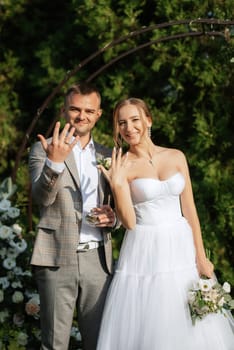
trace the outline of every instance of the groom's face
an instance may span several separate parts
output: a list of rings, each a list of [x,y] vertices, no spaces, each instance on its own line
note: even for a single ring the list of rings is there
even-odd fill
[[[75,135],[83,136],[90,135],[91,131],[102,114],[102,110],[100,108],[100,100],[96,93],[92,93],[87,95],[76,94],[74,93],[67,97],[64,111],[65,113],[65,118],[67,122],[71,124],[75,129]]]

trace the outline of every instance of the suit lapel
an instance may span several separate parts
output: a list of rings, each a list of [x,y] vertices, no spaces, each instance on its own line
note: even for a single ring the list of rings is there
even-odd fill
[[[103,175],[101,171],[101,170],[98,169],[98,186],[99,198],[100,204],[102,204],[104,200],[104,192],[105,180]],[[96,156],[97,158],[97,153]]]
[[[80,179],[77,168],[75,160],[73,153],[74,152],[70,152],[70,153],[66,160],[65,159],[65,163],[70,173],[74,180],[77,185],[78,188],[80,188]]]
[[[104,177],[101,171],[102,170],[98,170],[98,184],[99,198],[100,204],[103,204],[104,199],[104,195],[105,181]],[[100,145],[94,142],[95,146],[95,151],[96,159],[98,159],[103,158],[103,154],[101,152],[102,149]]]

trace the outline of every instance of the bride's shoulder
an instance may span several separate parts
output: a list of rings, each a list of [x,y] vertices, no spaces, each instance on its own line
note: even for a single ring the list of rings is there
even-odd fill
[[[169,148],[165,147],[157,146],[157,151],[160,155],[160,152],[164,157],[164,155],[168,157],[168,156],[177,157],[181,157],[181,158],[185,157],[184,153],[180,150],[175,148]]]
[[[162,158],[168,160],[166,161],[174,160],[172,161],[182,165],[183,164],[187,162],[185,154],[180,150],[175,148],[171,148],[161,147],[161,150],[160,150]]]

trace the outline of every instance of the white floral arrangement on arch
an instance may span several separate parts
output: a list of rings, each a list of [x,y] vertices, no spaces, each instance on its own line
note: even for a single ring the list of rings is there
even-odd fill
[[[13,184],[11,178],[7,178],[0,184],[0,348],[19,349],[25,349],[31,341],[35,342],[40,340],[40,335],[37,324],[33,325],[32,319],[38,320],[40,308],[39,297],[35,289],[31,285],[30,281],[32,276],[28,262],[28,243],[23,237],[23,227],[18,223],[20,215],[20,210],[17,206],[13,206],[10,199],[16,191],[16,185]]]
[[[30,239],[25,239],[24,236],[30,237],[25,230],[20,221],[20,210],[17,206],[13,206],[10,199],[16,191],[17,187],[12,182],[11,178],[6,178],[0,185],[0,349],[18,350],[29,349],[39,349],[41,336],[39,324],[40,318],[40,301],[36,286],[30,268],[30,260],[31,254]],[[80,344],[81,338],[75,319],[74,324],[71,330],[71,343]]]
[[[222,286],[215,278],[209,279],[205,277],[201,277],[194,285],[189,291],[188,295],[188,299],[189,307],[193,325],[195,325],[196,321],[202,319],[209,314],[214,313],[221,313],[225,315],[227,310],[234,310],[234,301],[230,294],[231,290],[231,286],[228,282],[224,282]]]

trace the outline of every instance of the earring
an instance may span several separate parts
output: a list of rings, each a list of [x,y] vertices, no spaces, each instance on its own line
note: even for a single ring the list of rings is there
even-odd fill
[[[148,127],[148,135],[150,139],[151,137],[151,127]]]

